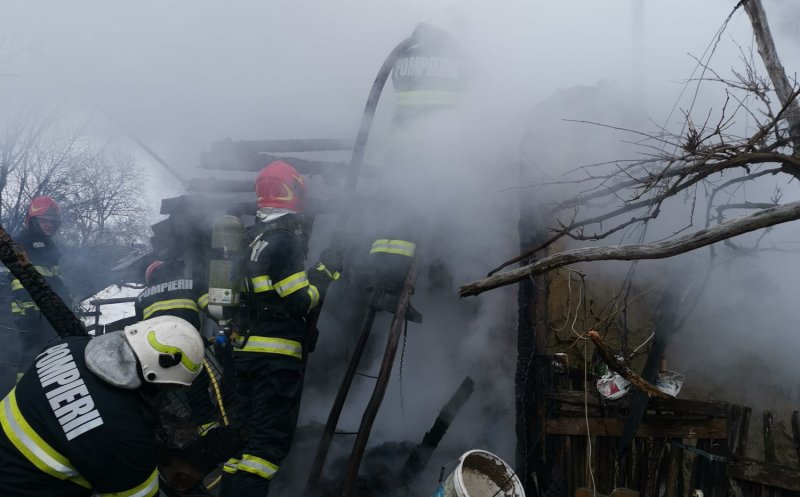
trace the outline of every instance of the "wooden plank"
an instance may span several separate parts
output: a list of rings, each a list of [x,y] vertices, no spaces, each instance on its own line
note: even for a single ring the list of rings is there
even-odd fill
[[[586,445],[587,437],[582,437],[576,436],[570,438],[572,442],[572,462],[574,466],[574,485],[577,492],[577,488],[585,485],[591,481],[587,473],[586,464],[587,460],[586,455]]]
[[[576,466],[574,462],[575,454],[573,451],[573,443],[574,437],[566,436],[568,437],[562,437],[563,443],[562,460],[561,462],[564,474],[566,493],[567,496],[574,495],[575,491],[577,487],[576,482]]]
[[[671,398],[669,399],[662,399],[652,398],[648,404],[648,409],[652,410],[670,412],[677,414],[690,414],[717,417],[727,417],[730,406],[729,402],[713,401],[703,401]]]
[[[800,411],[793,411],[791,418],[791,422],[793,437],[793,441],[796,452],[798,456],[798,461],[800,462]]]
[[[647,464],[647,479],[645,480],[646,484],[644,487],[643,497],[657,497],[658,472],[664,452],[665,439],[657,438],[652,440],[648,460],[642,462]]]
[[[729,427],[728,444],[731,449],[731,453],[735,453],[741,440],[741,430],[740,430],[742,419],[742,406],[738,405],[732,405],[729,412]]]
[[[585,395],[583,391],[573,390],[563,390],[556,392],[552,392],[548,394],[548,398],[560,403],[577,405],[583,407],[585,402],[591,408],[600,408],[601,404],[599,394],[595,391],[589,390]]]
[[[597,454],[597,466],[595,472],[597,489],[604,493],[610,492],[614,484],[614,464],[616,456],[612,439],[605,437],[599,437],[595,439],[596,441],[595,450]]]
[[[656,495],[663,497],[667,484],[667,479],[669,475],[670,466],[672,461],[670,448],[671,448],[669,441],[665,440],[664,447],[662,451],[660,464],[658,470],[656,484]]]
[[[791,491],[800,491],[800,473],[797,469],[774,464],[770,464],[750,459],[744,459],[739,461],[728,464],[727,473],[728,476],[749,482],[772,486]]]
[[[728,482],[729,480],[726,473],[727,462],[716,461],[712,461],[711,465],[713,476],[712,497],[726,497],[728,494]],[[722,447],[712,447],[711,452],[719,450],[726,455],[730,453],[729,444],[725,447],[726,443],[722,442]]]
[[[680,448],[670,444],[669,447],[669,465],[666,478],[665,489],[663,497],[678,497],[677,490],[677,486],[679,473],[682,474],[682,454],[683,450]]]
[[[728,402],[679,399],[659,399],[653,398],[648,402],[647,409],[662,412],[669,412],[684,415],[695,415],[717,417],[727,417],[730,406]],[[549,398],[561,404],[580,406],[581,413],[585,403],[591,408],[601,408],[601,402],[598,392],[589,391],[585,401],[583,391],[571,390],[565,390],[549,394]],[[564,406],[568,409],[572,408]]]
[[[766,410],[763,413],[763,432],[764,446],[765,462],[773,464],[776,462],[776,453],[774,437],[774,424],[773,417],[770,411]]]
[[[744,406],[742,408],[742,417],[740,425],[741,435],[740,433],[739,444],[735,453],[733,454],[738,458],[746,458],[747,446],[749,434],[749,430],[751,415],[752,411],[750,407]]]
[[[639,438],[639,452],[637,456],[637,460],[639,480],[637,486],[634,488],[645,488],[650,477],[649,468],[649,461],[653,446],[653,439],[649,438]]]
[[[693,466],[694,470],[692,488],[702,490],[704,496],[708,496],[711,497],[711,490],[712,486],[711,479],[711,461],[707,458],[699,454],[695,454],[694,462]],[[704,439],[697,441],[696,448],[705,452],[708,452],[711,446],[711,441]]]
[[[683,422],[674,419],[668,420],[660,420],[658,416],[649,416],[644,418],[636,432],[636,437],[677,438],[684,439],[702,438],[719,440],[728,438],[728,426],[727,419],[717,418],[690,420]],[[545,431],[547,435],[587,435],[587,421],[583,418],[557,418],[547,420],[545,424]],[[606,417],[602,418],[588,418],[589,432],[593,435],[601,437],[621,437],[624,425],[624,419]]]

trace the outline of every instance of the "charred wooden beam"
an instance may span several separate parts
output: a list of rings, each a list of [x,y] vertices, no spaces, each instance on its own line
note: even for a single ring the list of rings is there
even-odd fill
[[[36,270],[25,252],[21,248],[1,226],[0,229],[0,259],[13,275],[17,278],[53,328],[61,336],[81,336],[87,334],[83,322],[79,320],[62,300],[48,285],[41,274]]]
[[[515,465],[526,493],[529,497],[539,497],[544,494],[550,483],[552,472],[547,466],[545,437],[543,424],[549,384],[550,359],[547,355],[547,338],[549,330],[547,322],[547,284],[544,275],[520,280],[517,292],[518,318],[517,335],[517,357],[515,375],[515,415],[516,444]],[[540,207],[535,198],[520,191],[518,197],[520,214],[518,225],[520,250],[525,251],[540,244],[548,234]],[[529,179],[534,173],[527,169],[527,164],[523,162],[520,166],[520,176]]]
[[[635,433],[635,438],[649,438],[707,439],[726,440],[728,436],[728,424],[725,418],[713,418],[686,420],[676,419],[663,419],[659,416],[647,416],[642,421]],[[545,424],[546,435],[558,435],[587,436],[587,423],[589,435],[603,437],[618,437],[623,434],[625,419],[608,417],[602,418],[590,418],[574,417],[570,418],[562,417],[547,420]]]
[[[206,193],[254,193],[254,182],[252,179],[242,180],[215,178],[193,178],[188,181],[188,190],[193,192]]]
[[[248,171],[257,172],[270,163],[277,160],[283,161],[293,166],[300,174],[315,175],[322,175],[331,180],[336,176],[344,173],[350,165],[345,162],[336,162],[305,159],[289,156],[280,156],[267,153],[243,153],[239,152],[234,154],[227,154],[205,153],[201,155],[200,168],[233,171]]]
[[[194,214],[199,215],[213,211],[217,211],[229,213],[242,211],[252,215],[255,212],[257,205],[255,200],[249,202],[241,200],[241,196],[237,197],[233,196],[228,197],[205,194],[192,194],[169,198],[162,199],[160,213],[164,215],[179,214]],[[254,188],[250,190],[254,192]]]
[[[227,139],[211,143],[211,153],[239,152],[252,153],[278,153],[311,152],[343,150],[352,150],[354,141],[345,139],[285,139],[263,140],[233,140]]]
[[[90,300],[89,304],[93,306],[98,306],[115,304],[136,302],[138,299],[138,297],[118,297],[120,298],[97,299]]]
[[[454,418],[470,397],[474,388],[474,382],[468,375],[440,412],[430,430],[426,432],[421,443],[416,446],[407,459],[401,471],[400,475],[401,481],[408,482],[425,468],[433,452],[447,431]]]
[[[166,215],[178,214],[183,215],[197,215],[201,213],[223,213],[238,216],[253,215],[258,207],[256,201],[242,201],[248,197],[255,198],[254,186],[253,182],[249,182],[249,191],[236,194],[229,192],[220,192],[219,196],[212,193],[193,193],[177,197],[162,199],[160,213]],[[305,210],[307,215],[312,216],[341,212],[341,202],[337,199],[329,199],[312,196],[307,199]],[[364,206],[376,204],[381,200],[371,196],[358,196],[353,206],[354,212],[363,212]],[[154,232],[161,223],[169,224],[167,219],[151,226]]]

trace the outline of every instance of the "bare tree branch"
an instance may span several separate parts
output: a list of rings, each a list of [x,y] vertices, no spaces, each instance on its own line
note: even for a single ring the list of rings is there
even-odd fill
[[[626,260],[659,259],[677,255],[746,233],[783,223],[800,219],[800,201],[764,210],[759,212],[708,228],[702,229],[688,235],[656,244],[580,248],[565,251],[545,257],[523,267],[494,275],[462,286],[459,293],[461,297],[474,296],[492,289],[512,284],[539,274],[561,267],[580,262],[604,260]]]
[[[786,117],[790,125],[795,154],[800,153],[800,108],[795,100],[793,88],[779,59],[763,7],[760,0],[744,0],[743,6],[751,22],[758,47],[758,51],[766,68],[779,99],[783,105],[789,107],[790,111]]]

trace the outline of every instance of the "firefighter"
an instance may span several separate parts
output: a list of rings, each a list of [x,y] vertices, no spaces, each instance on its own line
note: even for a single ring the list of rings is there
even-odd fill
[[[420,23],[412,36],[418,41],[399,57],[392,71],[392,83],[395,90],[396,104],[393,125],[400,127],[407,126],[422,117],[437,111],[455,108],[461,101],[465,85],[464,56],[456,41],[446,32],[425,23]]]
[[[148,266],[145,273],[146,288],[140,293],[135,304],[135,308],[137,319],[141,320],[164,315],[170,315],[180,317],[191,323],[196,329],[200,330],[202,311],[206,308],[208,301],[208,295],[206,286],[197,280],[184,276],[183,262],[178,260],[167,262],[156,260]]]
[[[64,301],[69,303],[70,299],[67,289],[62,280],[59,265],[60,253],[52,238],[57,232],[61,223],[61,209],[53,199],[47,196],[39,196],[31,201],[24,219],[24,229],[14,238],[28,256],[35,268],[44,278],[46,282]],[[10,274],[12,291],[11,312],[16,326],[20,331],[19,337],[20,349],[17,367],[18,374],[27,369],[36,353],[49,341],[57,337],[56,332],[42,314],[18,279]]]
[[[310,330],[306,318],[342,270],[342,257],[340,251],[329,249],[324,252],[319,263],[307,272],[304,268],[305,248],[302,214],[306,192],[305,179],[291,166],[278,160],[266,166],[259,174],[256,181],[258,205],[247,267],[247,308],[249,334],[234,341],[234,358],[237,375],[237,392],[240,404],[235,419],[250,436],[242,451],[225,463],[221,495],[231,497],[267,496],[272,479],[289,450],[297,422],[304,376],[304,350],[313,347],[314,330]]]
[[[0,404],[0,494],[4,497],[71,497],[100,495],[151,497],[159,494],[155,425],[158,401],[166,386],[189,386],[200,371],[204,353],[203,343],[193,326],[184,320],[168,315],[139,322],[124,329],[94,338],[86,336],[64,338],[46,347],[17,385]]]
[[[184,275],[184,261],[176,260],[167,262],[156,260],[147,267],[145,273],[146,288],[139,294],[135,303],[136,319],[142,320],[160,316],[176,316],[189,322],[200,334],[202,320],[208,301],[207,286],[202,282]],[[193,417],[197,421],[200,434],[205,435],[208,430],[216,426],[212,421],[216,413],[208,393],[210,378],[204,370],[186,393]]]
[[[411,263],[417,249],[417,244],[409,240],[410,236],[401,237],[396,235],[403,230],[393,231],[386,230],[387,236],[378,239],[373,242],[370,249],[369,258],[370,276],[367,286],[372,292],[369,305],[374,309],[394,313],[396,309]],[[418,323],[422,322],[422,314],[409,303],[404,319]],[[394,232],[396,236],[390,236]]]

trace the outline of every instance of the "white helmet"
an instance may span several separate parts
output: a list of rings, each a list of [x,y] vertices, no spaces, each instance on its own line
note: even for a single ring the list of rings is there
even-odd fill
[[[155,384],[169,384],[190,385],[201,371],[204,354],[203,342],[196,328],[186,320],[173,316],[160,316],[139,322],[124,329],[124,336],[137,358],[141,367],[143,377],[147,382]]]

